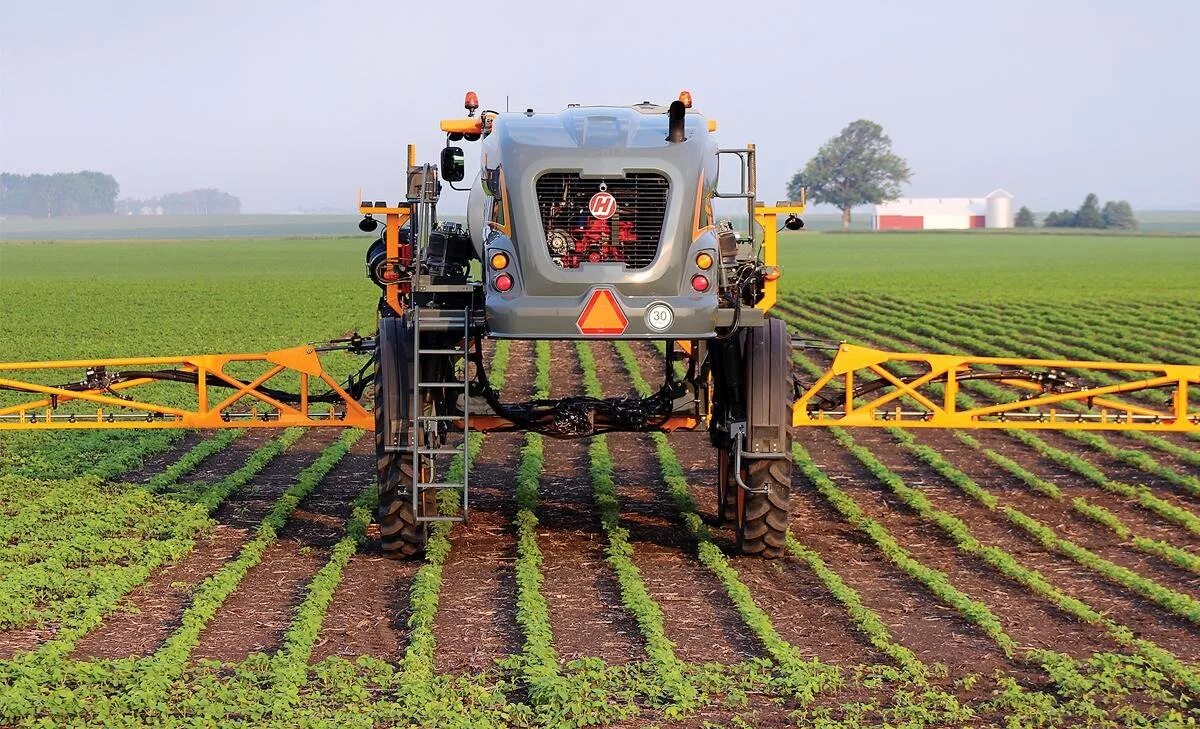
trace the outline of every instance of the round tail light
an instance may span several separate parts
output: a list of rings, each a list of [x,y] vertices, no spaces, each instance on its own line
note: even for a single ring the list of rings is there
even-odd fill
[[[709,279],[705,276],[701,274],[695,274],[691,280],[691,285],[694,290],[698,292],[703,292],[707,291],[710,285]]]
[[[501,293],[507,292],[513,288],[514,282],[513,277],[506,273],[504,273],[497,276],[494,281],[494,288]]]

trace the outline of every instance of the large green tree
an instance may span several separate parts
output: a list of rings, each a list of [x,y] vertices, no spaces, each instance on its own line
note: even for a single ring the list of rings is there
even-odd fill
[[[849,124],[836,136],[827,141],[801,171],[794,176],[787,187],[790,199],[799,199],[802,188],[807,188],[811,202],[834,205],[842,212],[843,231],[849,229],[852,208],[859,205],[876,204],[898,197],[901,185],[909,181],[912,173],[906,161],[892,152],[890,139],[879,124],[862,118]]]
[[[1093,229],[1105,228],[1105,222],[1100,208],[1098,196],[1093,193],[1089,193],[1075,215],[1075,227]]]
[[[28,215],[38,217],[112,213],[119,190],[119,185],[111,175],[93,171],[66,173],[21,175],[9,173],[0,173],[0,214]]]
[[[1137,221],[1131,206],[1127,201],[1107,201],[1103,207],[1102,212],[1105,228],[1130,230],[1137,228]]]

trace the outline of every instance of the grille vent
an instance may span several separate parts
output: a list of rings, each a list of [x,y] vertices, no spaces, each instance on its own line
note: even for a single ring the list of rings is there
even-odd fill
[[[620,262],[630,271],[650,266],[658,252],[668,201],[669,183],[666,177],[657,173],[632,173],[623,178],[600,179],[590,178],[585,179],[574,173],[545,173],[536,182],[538,205],[548,252],[552,259],[563,268],[576,268],[587,263]],[[617,211],[609,219],[601,220],[589,214],[589,203],[594,195],[603,189],[616,199]]]

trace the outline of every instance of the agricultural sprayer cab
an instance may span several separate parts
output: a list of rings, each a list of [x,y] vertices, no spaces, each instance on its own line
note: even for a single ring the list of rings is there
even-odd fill
[[[795,339],[773,314],[779,282],[777,232],[802,227],[803,199],[767,206],[757,201],[755,148],[720,149],[715,140],[716,124],[691,110],[687,92],[667,106],[572,107],[552,114],[480,112],[474,93],[466,95],[467,117],[441,122],[448,139],[438,164],[419,164],[410,145],[405,200],[396,203],[361,201],[362,231],[378,234],[365,255],[368,276],[381,290],[376,334],[264,353],[0,364],[0,389],[16,395],[0,404],[0,429],[189,428],[346,426],[374,430],[380,499],[378,517],[385,551],[398,557],[420,553],[431,521],[466,519],[469,513],[469,433],[518,429],[568,439],[615,431],[707,430],[719,464],[715,493],[721,517],[732,520],[742,552],[770,557],[780,555],[789,521],[792,434],[810,426],[858,426],[1200,431],[1200,412],[1188,392],[1200,382],[1200,366],[1063,361],[886,352],[844,343]],[[482,343],[485,339],[646,340],[664,342],[662,385],[650,396],[505,401],[489,382]],[[1022,396],[1003,402],[965,405],[958,396],[963,381],[996,380]],[[792,357],[805,348],[830,349],[834,360],[824,375],[808,383],[794,375]],[[364,354],[365,366],[341,384],[327,374],[319,355],[336,349]],[[443,181],[469,193],[466,227],[437,219]],[[713,200],[734,198],[745,203],[745,228],[714,218]],[[460,188],[465,166],[460,141],[480,143],[480,172],[470,187]],[[736,184],[717,185],[720,162],[736,172]],[[85,374],[63,385],[63,370]],[[451,457],[461,458],[461,468],[445,468]]]

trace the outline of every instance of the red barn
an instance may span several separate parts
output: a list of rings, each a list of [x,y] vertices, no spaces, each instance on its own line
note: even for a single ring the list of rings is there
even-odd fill
[[[900,198],[876,206],[873,226],[874,230],[936,230],[985,228],[1008,228],[1013,226],[1012,204],[1013,196],[1005,190],[997,189],[985,197],[979,198]]]

